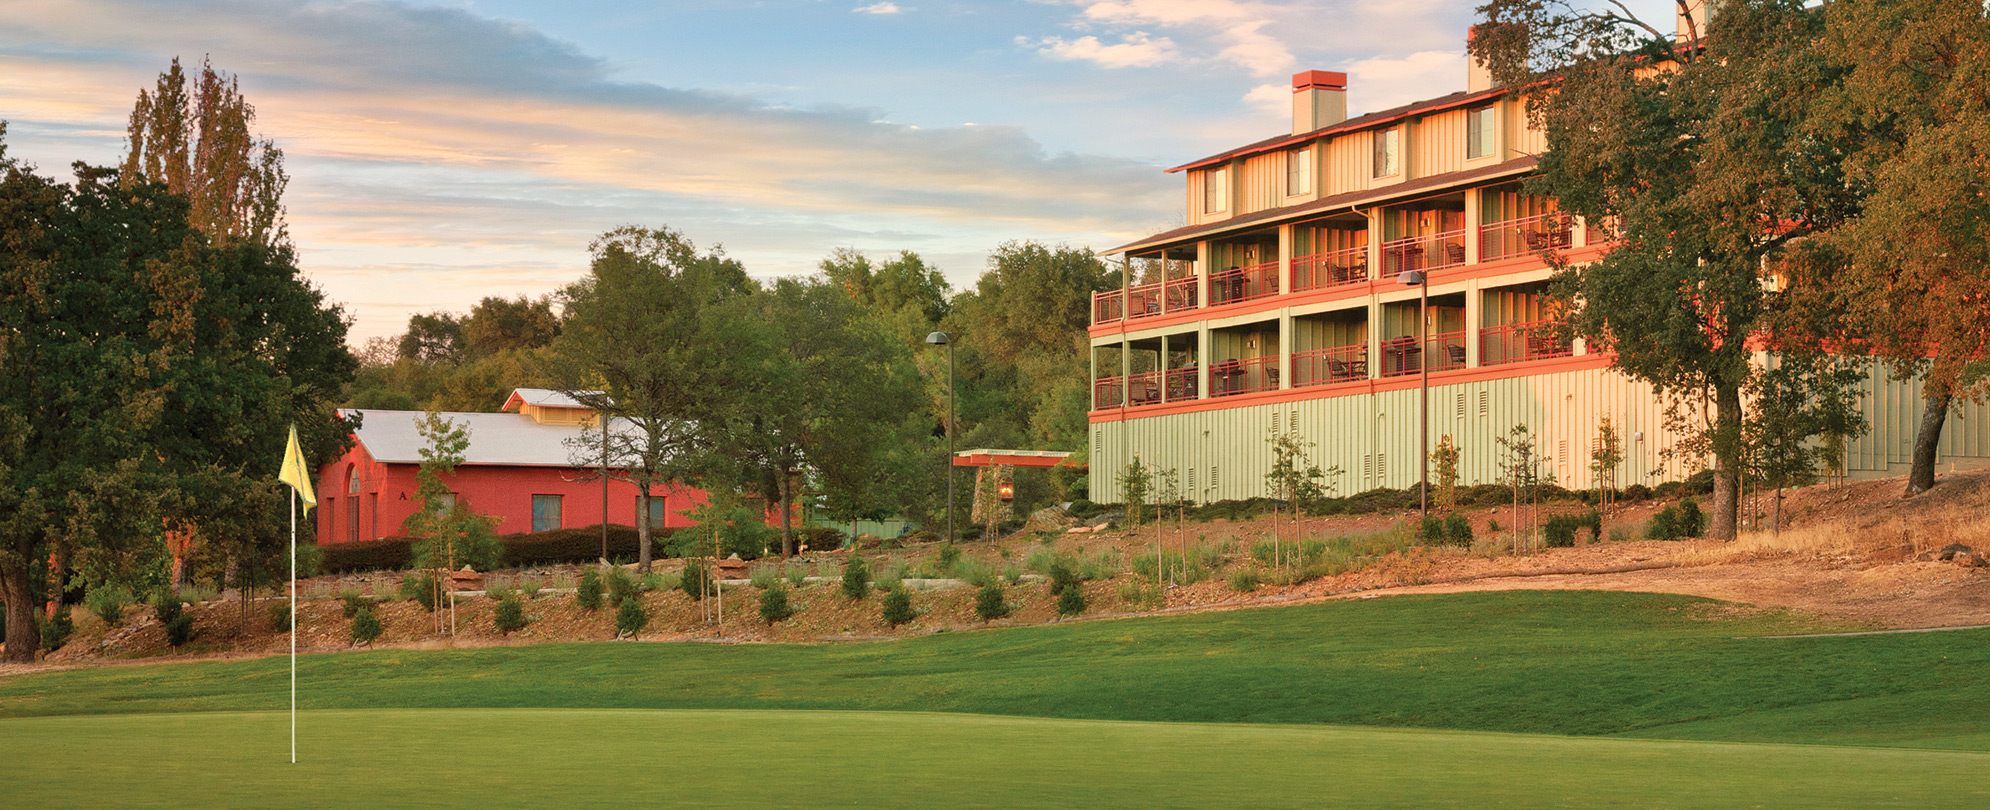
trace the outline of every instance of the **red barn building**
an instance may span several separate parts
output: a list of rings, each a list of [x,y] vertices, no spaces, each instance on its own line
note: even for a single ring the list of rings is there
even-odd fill
[[[473,510],[497,519],[496,532],[503,534],[595,525],[604,521],[604,489],[595,467],[575,463],[574,439],[583,447],[600,429],[594,412],[556,391],[517,388],[507,400],[503,413],[442,413],[443,417],[468,429],[469,439],[463,462],[447,480],[453,496]],[[426,414],[418,411],[359,410],[362,420],[354,446],[340,458],[321,467],[317,484],[319,542],[325,544],[363,541],[401,535],[403,522],[417,509],[417,471],[426,442],[416,428]],[[682,512],[707,502],[703,490],[676,485],[652,489],[652,527],[659,530],[693,525]],[[609,523],[636,525],[638,487],[627,481],[611,480],[606,493],[606,519]]]

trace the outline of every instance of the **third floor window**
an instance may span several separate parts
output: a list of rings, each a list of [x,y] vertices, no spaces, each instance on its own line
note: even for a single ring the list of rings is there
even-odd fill
[[[1287,196],[1310,193],[1311,189],[1311,149],[1298,149],[1287,153]]]
[[[1392,129],[1375,132],[1373,136],[1374,154],[1374,176],[1378,178],[1400,174],[1400,129]]]
[[[1204,213],[1218,213],[1227,211],[1229,194],[1228,185],[1228,169],[1213,169],[1204,174]]]
[[[1495,107],[1488,106],[1468,111],[1467,116],[1467,158],[1481,158],[1489,156],[1493,153],[1495,137]]]

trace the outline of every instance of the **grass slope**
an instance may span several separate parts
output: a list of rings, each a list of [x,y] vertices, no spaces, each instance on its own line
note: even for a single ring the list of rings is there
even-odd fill
[[[307,656],[299,664],[304,708],[579,708],[899,710],[1126,720],[1342,724],[1586,735],[1678,736],[1733,741],[1821,743],[1990,749],[1990,631],[1800,639],[1736,638],[1817,628],[1780,613],[1730,613],[1722,603],[1682,596],[1591,592],[1505,592],[1414,597],[932,636],[898,642],[831,646],[723,646],[601,643],[447,651],[392,650]],[[0,680],[0,716],[282,709],[287,703],[287,663],[273,660],[76,670]]]
[[[12,807],[850,807],[1295,808],[1376,807],[1958,808],[1986,806],[1990,790],[1976,775],[1990,764],[1990,754],[1830,747],[1643,741],[1476,733],[1225,724],[1162,724],[906,713],[482,710],[317,710],[302,717],[300,764],[287,763],[286,714],[278,712],[55,717],[0,719],[0,792]]]

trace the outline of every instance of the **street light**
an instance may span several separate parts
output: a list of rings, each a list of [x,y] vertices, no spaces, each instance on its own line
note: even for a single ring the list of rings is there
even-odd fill
[[[1420,483],[1421,513],[1424,520],[1429,518],[1428,474],[1429,470],[1428,449],[1428,358],[1421,356],[1429,351],[1427,332],[1428,285],[1425,270],[1406,270],[1399,275],[1399,281],[1404,284],[1418,287],[1420,292],[1417,332],[1418,349],[1417,354],[1421,377],[1419,434],[1420,444]]]
[[[946,345],[948,349],[949,370],[948,381],[949,416],[946,428],[949,452],[947,457],[948,479],[948,500],[947,504],[948,534],[948,543],[955,542],[954,513],[955,509],[954,470],[954,439],[955,405],[953,343],[950,335],[941,331],[933,331],[926,337],[925,342],[931,345]]]

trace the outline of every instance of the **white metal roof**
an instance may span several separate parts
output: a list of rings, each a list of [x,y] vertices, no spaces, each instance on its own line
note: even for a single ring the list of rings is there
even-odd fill
[[[574,467],[572,452],[565,442],[569,438],[582,436],[595,429],[585,425],[541,425],[528,416],[515,413],[444,412],[440,416],[468,429],[470,443],[464,454],[466,464],[552,466]],[[357,413],[363,417],[357,434],[360,442],[376,461],[391,463],[421,463],[420,450],[427,445],[416,426],[425,416],[425,412],[388,410],[345,410],[346,414]]]
[[[535,388],[515,388],[508,397],[504,409],[510,411],[515,401],[539,407],[568,408],[586,408],[587,406],[564,393],[556,390]],[[586,395],[600,392],[581,392]]]

